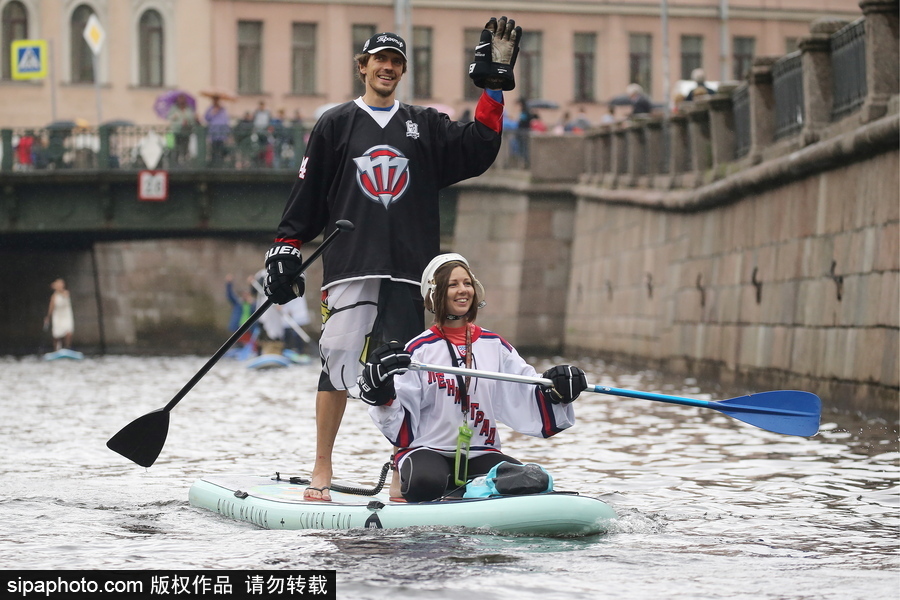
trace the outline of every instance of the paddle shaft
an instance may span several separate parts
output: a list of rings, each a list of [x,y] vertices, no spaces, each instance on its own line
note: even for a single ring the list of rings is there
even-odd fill
[[[186,394],[191,390],[234,344],[240,337],[244,335],[273,304],[272,298],[267,298],[265,302],[254,311],[250,316],[228,339],[204,365],[169,402],[162,410],[166,412],[171,411]],[[336,229],[328,236],[301,266],[297,277],[299,278],[308,268],[324,251],[342,231],[353,229],[353,225],[348,221],[338,221]]]
[[[588,385],[586,391],[617,396],[657,401],[674,404],[719,410],[726,408],[730,412],[741,412],[770,414],[774,413],[787,416],[806,416],[807,413],[779,408],[751,406],[745,405],[733,405],[723,406],[720,402],[689,398],[596,385]],[[410,366],[411,370],[436,372],[457,375],[465,375],[518,383],[539,385],[543,387],[552,387],[552,381],[548,379],[534,376],[517,375],[448,366],[420,363],[413,361]]]
[[[535,384],[545,387],[552,387],[552,381],[549,379],[531,376],[509,374],[458,367],[421,363],[414,361],[409,366],[409,370],[437,372],[456,375],[469,376],[505,381],[516,383]]]

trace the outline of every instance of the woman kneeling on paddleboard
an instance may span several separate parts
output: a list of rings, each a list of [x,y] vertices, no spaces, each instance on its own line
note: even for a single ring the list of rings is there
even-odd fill
[[[522,434],[547,438],[575,424],[572,402],[588,386],[582,369],[567,365],[554,366],[542,375],[555,385],[547,390],[530,384],[415,370],[415,365],[448,365],[515,375],[536,376],[536,370],[522,359],[515,349],[499,335],[475,325],[478,309],[484,306],[484,288],[473,275],[465,258],[458,254],[442,254],[431,261],[422,276],[421,289],[426,308],[435,314],[433,326],[404,345],[393,342],[374,350],[359,379],[362,400],[371,405],[370,415],[383,434],[399,449],[393,457],[401,478],[401,492],[405,501],[416,502],[434,500],[463,487],[467,480],[485,474],[499,462],[522,463],[502,453],[497,425],[500,421]]]

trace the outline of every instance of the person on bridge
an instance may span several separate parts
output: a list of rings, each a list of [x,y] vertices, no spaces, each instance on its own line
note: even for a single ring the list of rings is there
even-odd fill
[[[475,84],[485,89],[477,104],[474,121],[462,124],[433,109],[401,103],[395,99],[396,89],[408,67],[407,42],[394,33],[379,33],[367,40],[355,58],[358,78],[365,84],[363,96],[328,110],[315,125],[273,244],[266,257],[267,278],[266,293],[280,305],[304,293],[304,281],[294,282],[302,264],[301,246],[334,229],[336,220],[347,219],[356,225],[355,231],[342,235],[323,257],[323,323],[319,347],[323,366],[316,399],[316,453],[311,483],[304,496],[309,499],[331,500],[329,487],[333,476],[332,453],[349,394],[357,395],[357,378],[369,350],[388,340],[408,340],[424,328],[424,310],[416,289],[423,268],[440,250],[439,190],[487,171],[495,159],[501,144],[503,92],[514,88],[513,68],[522,29],[505,17],[487,22],[469,72]]]
[[[49,304],[48,311],[44,321],[45,328],[49,327],[54,341],[54,351],[58,351],[64,348],[71,348],[74,326],[74,319],[70,295],[63,278],[56,278],[50,286],[53,291]]]
[[[535,377],[537,373],[504,338],[475,324],[479,309],[485,305],[485,291],[462,255],[453,253],[436,256],[426,268],[419,284],[426,308],[434,313],[433,326],[404,345],[394,342],[379,347],[371,355],[359,379],[362,400],[371,405],[370,416],[387,439],[400,449],[392,457],[400,475],[400,490],[404,500],[415,502],[434,500],[463,485],[469,478],[481,476],[503,461],[521,465],[518,460],[502,453],[497,421],[523,434],[546,438],[572,426],[576,422],[572,403],[587,386],[584,372],[576,366],[558,365],[546,371],[542,376],[553,381],[554,387],[547,389],[528,384],[408,370],[411,360],[425,364],[468,368]],[[469,430],[469,439],[458,438],[462,422]]]
[[[198,124],[196,114],[187,99],[186,94],[180,94],[177,98],[175,104],[169,109],[168,119],[174,139],[174,163],[179,166],[185,166],[189,159],[189,144],[191,135]]]

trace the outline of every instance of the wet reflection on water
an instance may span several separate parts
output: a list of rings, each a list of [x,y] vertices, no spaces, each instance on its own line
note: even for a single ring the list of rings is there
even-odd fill
[[[778,435],[741,423],[715,411],[586,393],[576,402],[577,426],[547,441],[503,432],[504,449],[520,459],[541,463],[553,473],[557,488],[602,497],[621,514],[610,534],[577,539],[516,538],[449,530],[387,530],[268,532],[195,509],[187,504],[187,489],[196,478],[208,473],[307,474],[312,464],[315,366],[255,372],[234,361],[221,361],[172,412],[168,440],[156,465],[146,470],[105,449],[106,440],[129,421],[165,405],[208,357],[107,357],[71,362],[0,358],[3,454],[0,463],[4,487],[0,501],[5,526],[0,534],[0,563],[6,568],[34,569],[319,568],[338,570],[339,598],[453,598],[472,593],[519,600],[565,598],[863,598],[897,600],[900,508],[897,425],[826,411],[819,435],[809,439]],[[391,450],[367,417],[364,404],[350,402],[335,456],[338,477],[373,485]],[[652,372],[630,373],[597,361],[572,360],[588,371],[590,383],[709,399],[725,399],[747,390],[702,389],[694,380],[671,382]],[[535,360],[539,372],[551,363]]]

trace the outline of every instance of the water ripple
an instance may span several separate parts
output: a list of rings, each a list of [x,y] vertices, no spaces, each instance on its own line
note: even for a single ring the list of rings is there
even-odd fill
[[[818,435],[810,439],[780,436],[731,419],[715,411],[585,393],[576,403],[576,428],[544,441],[503,430],[504,450],[521,459],[541,463],[553,473],[557,488],[601,497],[621,515],[608,534],[575,539],[541,539],[442,529],[268,532],[188,506],[187,489],[196,478],[210,473],[307,474],[313,461],[315,366],[258,372],[224,359],[173,410],[166,446],[152,469],[139,468],[106,448],[105,441],[127,422],[165,405],[208,358],[107,356],[74,363],[0,357],[3,454],[0,469],[4,483],[0,505],[6,527],[0,530],[0,566],[19,569],[251,569],[337,569],[340,598],[378,599],[402,596],[442,599],[489,592],[491,597],[535,600],[612,597],[628,600],[650,598],[789,598],[895,600],[900,551],[900,456],[896,424],[849,415],[828,414]],[[371,423],[363,404],[350,400],[336,451],[336,476],[373,486],[391,448]],[[629,372],[603,361],[567,359],[586,369],[591,383],[718,400],[747,392],[665,378],[652,371]],[[563,359],[530,359],[540,371]]]

